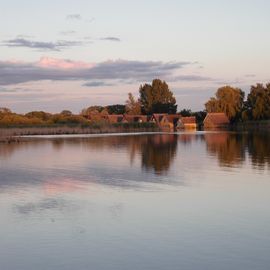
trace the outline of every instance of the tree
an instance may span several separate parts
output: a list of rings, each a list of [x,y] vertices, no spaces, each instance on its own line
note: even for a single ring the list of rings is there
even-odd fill
[[[135,100],[134,95],[133,97],[132,93],[128,93],[128,100],[126,101],[126,105],[125,109],[127,114],[134,115],[140,115],[141,113],[141,105],[139,100]]]
[[[66,116],[72,116],[72,112],[68,110],[64,110],[59,114]]]
[[[251,86],[251,89],[244,106],[244,110],[242,116],[244,120],[250,119],[259,120],[266,119],[270,119],[270,83],[269,83],[265,86],[262,84],[258,84],[255,86]]]
[[[189,109],[183,109],[179,112],[181,116],[186,117],[192,116],[192,111]]]
[[[152,85],[148,84],[141,85],[139,90],[140,96],[140,104],[141,102],[143,112],[147,114],[158,113],[176,113],[177,108],[176,101],[176,100],[173,94],[170,90],[166,82],[158,79],[154,79],[151,84]]]
[[[232,86],[226,86],[219,88],[216,93],[216,97],[209,98],[211,99],[205,103],[205,107],[207,112],[223,112],[227,115],[230,120],[234,120],[239,119],[243,108],[244,100],[244,93],[241,89],[230,87]]]
[[[116,104],[114,105],[108,105],[106,108],[109,114],[124,114],[126,113],[125,106],[125,105],[120,104]]]
[[[205,119],[205,118],[207,114],[207,112],[205,111],[199,111],[192,113],[193,114],[191,115],[196,117],[196,121],[198,124],[202,124],[204,119]]]
[[[41,119],[43,121],[48,121],[52,116],[52,114],[42,111],[33,111],[31,112],[30,112],[26,114],[25,113],[25,117],[26,117],[30,119],[37,118],[37,119]]]
[[[103,106],[90,106],[90,107],[83,109],[81,113],[83,115],[87,115],[93,112],[93,111],[97,111],[100,112],[105,109]]]
[[[5,114],[7,114],[12,113],[10,109],[9,108],[1,107],[0,108],[0,113]]]
[[[102,115],[103,117],[108,115],[109,114],[106,108],[104,109],[100,112],[101,117]]]

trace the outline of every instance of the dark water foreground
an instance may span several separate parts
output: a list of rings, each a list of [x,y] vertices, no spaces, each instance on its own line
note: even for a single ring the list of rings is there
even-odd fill
[[[136,269],[147,269],[234,270],[270,270],[270,133],[238,133],[218,132],[206,133],[197,133],[114,136],[106,136],[30,139],[16,144],[0,144],[0,270],[35,270]]]

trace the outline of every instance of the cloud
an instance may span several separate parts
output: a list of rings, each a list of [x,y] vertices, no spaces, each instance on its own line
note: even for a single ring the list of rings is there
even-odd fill
[[[250,78],[255,78],[257,76],[254,74],[246,74],[245,77]]]
[[[89,40],[94,38],[91,36],[85,36],[84,39]]]
[[[100,38],[100,40],[107,41],[119,42],[122,40],[120,38],[116,37],[115,37],[109,36],[111,37],[106,37]]]
[[[21,92],[22,93],[31,92],[34,90],[30,89],[26,89],[22,88],[16,87],[11,89],[7,88],[0,88],[0,93],[17,93]]]
[[[95,18],[93,17],[84,21],[87,23],[91,23],[95,21]]]
[[[60,40],[56,42],[52,42],[34,41],[22,38],[15,38],[17,39],[13,39],[5,41],[2,46],[13,47],[22,47],[36,49],[42,50],[61,51],[62,49],[66,49],[70,47],[82,45],[82,42],[74,41],[70,41]]]
[[[17,35],[17,38],[34,38],[34,36],[32,35],[26,35],[20,34],[22,35]]]
[[[192,63],[188,62],[172,62],[150,61],[133,61],[125,60],[107,61],[99,63],[90,63],[50,58],[41,58],[40,61],[33,63],[9,62],[5,61],[0,61],[0,85],[9,85],[35,81],[49,80],[54,81],[83,80],[81,81],[117,80],[134,80],[142,82],[146,82],[150,81],[154,78],[166,78],[171,77],[174,72]]]
[[[168,81],[172,82],[183,81],[188,81],[192,82],[197,81],[212,81],[213,79],[209,77],[202,76],[196,75],[179,75],[174,77],[168,78]]]
[[[224,85],[222,86],[229,85],[233,85],[240,84],[244,83],[244,80],[243,79],[235,78],[236,79],[231,80],[233,79],[229,79],[225,81],[226,80],[217,80],[214,82],[218,85]]]
[[[67,69],[81,69],[93,67],[94,64],[92,64],[80,61],[72,61],[68,59],[59,59],[48,57],[42,57],[38,63],[37,62],[37,66],[45,68]]]
[[[112,83],[108,83],[101,81],[91,81],[93,82],[88,82],[83,84],[83,86],[90,87],[97,87],[108,86],[112,86],[116,85]]]
[[[60,34],[63,35],[67,36],[68,35],[73,35],[77,33],[77,32],[72,30],[69,30],[65,31],[61,31]]]
[[[83,17],[79,14],[68,14],[66,17],[67,20],[81,20],[82,18]]]

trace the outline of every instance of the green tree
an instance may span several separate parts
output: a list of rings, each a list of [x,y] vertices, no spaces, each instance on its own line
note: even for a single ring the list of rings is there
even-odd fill
[[[97,111],[100,112],[105,109],[103,106],[91,106],[87,108],[84,108],[81,113],[83,115],[87,115],[93,112],[93,111]]]
[[[192,116],[192,111],[189,109],[183,109],[179,112],[181,116],[186,117]]]
[[[156,113],[176,113],[177,108],[176,101],[176,100],[173,94],[170,90],[166,82],[158,79],[154,79],[151,84],[152,85],[148,84],[141,85],[139,90],[140,96],[140,104],[141,102],[143,112],[147,114]]]
[[[196,120],[198,124],[202,124],[204,119],[205,119],[205,118],[207,114],[207,112],[205,111],[199,111],[192,113],[193,114],[191,115],[196,117]]]
[[[265,86],[262,84],[258,84],[255,86],[251,86],[251,89],[249,94],[248,95],[247,100],[245,103],[244,110],[242,116],[244,120],[251,119],[257,120],[270,119],[270,83],[269,83]]]
[[[226,86],[219,88],[216,93],[216,97],[209,98],[211,99],[205,103],[205,107],[207,112],[223,112],[227,115],[230,120],[236,120],[240,118],[242,110],[243,110],[244,98],[244,93],[241,89],[237,88],[234,88],[230,86]]]
[[[141,105],[139,100],[136,100],[132,94],[133,93],[128,93],[128,100],[126,102],[126,113],[132,115],[140,115],[141,113]]]
[[[34,111],[30,112],[26,114],[25,113],[25,117],[29,118],[30,119],[36,118],[39,119],[43,121],[48,121],[52,116],[52,114],[42,111]]]
[[[114,105],[108,105],[106,108],[109,114],[124,114],[126,113],[125,106],[125,105],[120,104],[116,104]]]
[[[64,110],[59,114],[66,116],[72,116],[72,112],[68,110]]]

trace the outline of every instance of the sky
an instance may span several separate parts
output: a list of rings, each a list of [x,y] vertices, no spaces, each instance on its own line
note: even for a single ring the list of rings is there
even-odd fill
[[[124,104],[130,91],[137,97],[140,84],[149,83],[154,79],[158,78],[166,81],[176,97],[178,109],[189,108],[193,110],[202,110],[209,97],[213,96],[219,87],[229,85],[240,88],[248,93],[250,86],[258,82],[263,83],[270,82],[270,75],[267,67],[270,66],[270,0],[203,0],[163,0],[134,1],[124,0],[105,1],[87,0],[8,0],[0,0],[0,107],[7,107],[16,112],[24,113],[35,110],[59,112],[66,108],[78,114],[85,107],[94,105]]]

